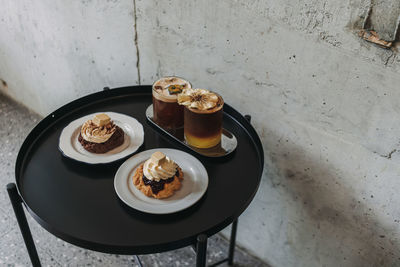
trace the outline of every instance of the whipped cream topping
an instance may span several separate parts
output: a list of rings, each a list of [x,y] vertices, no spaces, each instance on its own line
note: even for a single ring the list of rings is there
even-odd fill
[[[89,120],[84,123],[81,128],[81,134],[84,140],[95,143],[103,143],[107,141],[114,133],[116,130],[116,125],[113,123],[106,114],[98,114],[102,116],[96,117],[98,116],[97,114],[93,120]],[[104,120],[108,121],[106,122],[108,123],[104,124]],[[108,118],[108,119],[104,117],[107,116]]]
[[[211,109],[217,106],[219,101],[219,97],[214,93],[208,90],[204,89],[193,89],[189,88],[182,91],[182,93],[178,95],[178,103],[185,106],[189,108],[197,109],[202,111]]]
[[[164,154],[161,152],[156,151],[158,152],[153,153],[151,157],[146,161],[145,162],[143,168],[143,172],[146,178],[150,180],[160,181],[161,179],[165,180],[174,176],[176,172],[178,165],[172,160]]]
[[[190,83],[180,78],[176,77],[165,77],[160,79],[153,84],[153,89],[157,92],[155,93],[159,94],[158,98],[162,98],[161,100],[171,101],[176,102],[177,96],[177,94],[181,92],[183,90],[191,87]]]

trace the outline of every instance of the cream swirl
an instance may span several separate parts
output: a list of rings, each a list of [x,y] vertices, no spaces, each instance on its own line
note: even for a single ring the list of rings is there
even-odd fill
[[[98,143],[103,143],[107,141],[114,133],[116,130],[116,126],[115,124],[111,122],[106,125],[102,126],[98,126],[90,120],[88,120],[82,125],[81,130],[81,134],[83,138],[84,139],[89,142]]]
[[[172,160],[168,157],[164,155],[163,154],[163,158],[159,160],[155,160],[153,156],[145,162],[143,168],[143,172],[146,178],[150,180],[160,181],[161,179],[165,180],[174,176],[176,172],[178,165]]]

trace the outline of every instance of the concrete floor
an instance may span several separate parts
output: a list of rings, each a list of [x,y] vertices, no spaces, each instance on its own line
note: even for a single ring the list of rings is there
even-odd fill
[[[1,146],[0,155],[0,204],[0,250],[0,266],[30,266],[30,262],[6,191],[6,184],[15,181],[14,172],[14,166],[19,148],[29,131],[40,121],[41,117],[0,94],[0,142]],[[58,239],[39,226],[28,213],[27,216],[38,251],[43,266],[138,266],[132,256],[111,255],[82,249]],[[165,253],[140,256],[143,266],[195,266],[195,253],[188,247]],[[218,234],[209,239],[207,260],[209,264],[225,258],[228,247],[228,242]],[[235,266],[268,266],[237,247],[235,255]],[[240,221],[238,230],[240,231]]]

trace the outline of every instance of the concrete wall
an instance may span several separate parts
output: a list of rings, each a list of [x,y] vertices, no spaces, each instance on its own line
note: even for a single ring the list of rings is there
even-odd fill
[[[137,59],[134,38],[135,34],[133,20],[133,1],[53,1],[49,0],[37,2],[0,0],[0,77],[4,82],[0,83],[0,89],[7,94],[28,106],[42,115],[46,115],[58,107],[80,96],[101,90],[105,86],[115,87],[133,84],[138,81],[136,66]]]
[[[400,266],[400,198],[399,194],[400,130],[400,58],[395,50],[386,50],[360,40],[357,33],[370,4],[370,0],[320,0],[184,1],[134,0],[102,3],[89,1],[72,4],[50,2],[21,8],[22,3],[2,3],[9,10],[0,14],[3,26],[5,20],[8,28],[1,28],[0,78],[7,82],[8,88],[1,89],[43,114],[76,97],[97,90],[105,85],[115,86],[139,83],[148,84],[161,75],[177,74],[190,80],[195,86],[213,89],[221,93],[226,101],[243,113],[252,115],[254,124],[263,141],[266,159],[265,171],[260,189],[253,203],[239,221],[238,243],[273,266]],[[136,68],[136,52],[139,56],[139,69]],[[43,76],[39,75],[48,71],[54,75]],[[136,33],[138,51],[133,40]],[[34,27],[36,19],[42,27]],[[26,25],[26,16],[33,22]],[[31,9],[40,10],[39,15]],[[45,97],[51,97],[51,104]],[[73,51],[76,46],[80,52]]]

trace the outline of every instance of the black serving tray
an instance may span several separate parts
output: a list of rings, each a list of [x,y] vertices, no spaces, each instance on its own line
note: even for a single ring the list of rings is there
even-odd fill
[[[214,158],[227,157],[230,153],[234,152],[237,146],[237,139],[233,133],[228,130],[224,128],[223,129],[221,138],[221,142],[217,145],[213,147],[204,149],[197,148],[189,145],[186,141],[184,137],[184,133],[183,128],[173,129],[169,130],[162,127],[156,123],[153,119],[153,105],[150,105],[146,110],[146,117],[151,126],[158,131],[159,131],[173,139],[179,142],[198,154],[202,156]]]
[[[210,180],[207,191],[200,201],[190,208],[174,214],[158,215],[148,214],[132,209],[120,201],[114,190],[114,177],[123,160],[101,165],[87,165],[65,157],[58,151],[58,139],[62,129],[72,121],[88,114],[104,111],[112,111],[132,116],[142,123],[145,134],[144,143],[137,153],[145,150],[157,148],[172,148],[195,154],[192,150],[163,135],[146,122],[145,110],[152,102],[152,87],[147,85],[117,88],[88,95],[73,101],[54,111],[41,121],[28,135],[18,153],[15,171],[17,188],[23,202],[30,214],[40,225],[59,238],[78,246],[106,253],[134,255],[166,251],[183,247],[195,243],[200,233],[210,236],[222,230],[240,216],[254,198],[260,183],[264,165],[264,151],[258,135],[248,120],[232,107],[224,103],[223,126],[237,137],[237,149],[222,160],[195,155],[206,168]]]

